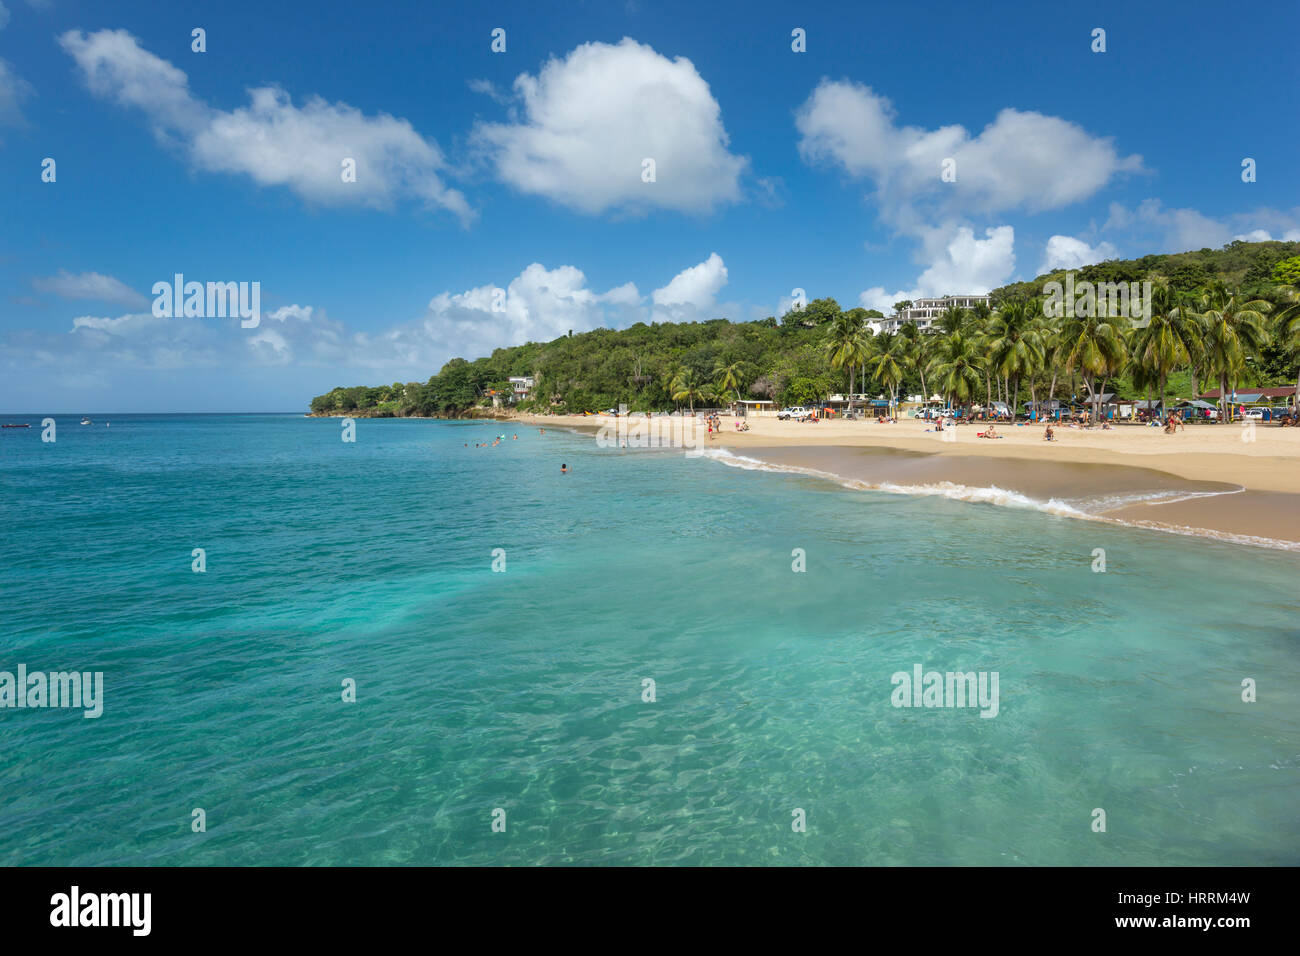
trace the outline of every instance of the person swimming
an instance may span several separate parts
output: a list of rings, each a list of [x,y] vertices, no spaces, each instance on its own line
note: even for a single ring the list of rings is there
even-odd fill
[[[561,470],[562,475],[568,473],[567,463],[562,463]]]

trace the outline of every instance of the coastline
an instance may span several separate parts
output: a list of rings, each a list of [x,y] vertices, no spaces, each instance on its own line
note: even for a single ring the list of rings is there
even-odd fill
[[[1172,436],[1154,428],[1122,424],[1108,430],[1056,429],[1057,441],[1044,442],[1041,427],[1004,425],[998,429],[1007,437],[995,440],[976,438],[984,425],[959,425],[949,442],[917,420],[798,423],[751,417],[749,433],[726,432],[735,419],[724,418],[724,433],[705,444],[728,465],[816,475],[857,488],[915,494],[938,494],[957,499],[1036,508],[1056,514],[1300,552],[1300,431],[1259,424],[1247,443],[1240,425],[1195,425]],[[611,417],[515,415],[510,419],[525,425],[593,431],[618,420]]]

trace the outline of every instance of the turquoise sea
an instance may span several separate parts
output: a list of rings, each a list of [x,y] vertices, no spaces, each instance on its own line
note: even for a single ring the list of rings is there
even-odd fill
[[[853,490],[810,477],[747,471],[672,451],[599,449],[590,436],[526,427],[497,447],[473,447],[510,428],[497,424],[359,419],[355,444],[340,441],[340,421],[288,415],[216,415],[59,418],[56,443],[41,443],[39,428],[0,431],[0,671],[103,671],[103,716],[86,720],[78,710],[0,708],[0,865],[765,864],[1300,864],[1300,555],[1075,520],[1023,508]],[[892,707],[893,673],[925,670],[999,672],[1000,710]],[[193,548],[206,549],[206,573],[191,571]],[[1106,573],[1092,572],[1094,548],[1106,550]],[[1258,701],[1242,702],[1245,678],[1257,682]],[[1095,808],[1105,809],[1106,833],[1092,832]],[[356,681],[357,701],[342,701],[344,680]],[[206,832],[191,829],[194,809],[205,810]]]

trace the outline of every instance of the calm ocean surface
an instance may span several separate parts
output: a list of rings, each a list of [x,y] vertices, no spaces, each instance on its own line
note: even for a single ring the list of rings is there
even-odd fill
[[[356,444],[342,443],[337,419],[215,416],[108,416],[111,427],[59,417],[57,443],[42,444],[39,428],[0,431],[0,671],[103,671],[104,715],[86,720],[79,710],[0,708],[0,865],[695,864],[1300,864],[1300,556],[1072,520],[1024,509],[844,489],[814,478],[746,471],[676,452],[599,450],[591,437],[526,428],[494,449],[473,446],[509,429],[500,424],[358,419]],[[891,674],[924,669],[999,672],[1000,710],[893,708]],[[191,549],[206,548],[207,573],[191,572]],[[1241,702],[1242,679],[1258,681],[1258,703]],[[1107,573],[1092,573],[1093,548],[1105,548]],[[807,573],[791,572],[793,548],[805,549]],[[1093,808],[1106,810],[1107,833],[1092,833]],[[193,809],[206,811],[207,832],[191,832]],[[340,700],[344,679],[356,680],[357,702]],[[806,811],[807,833],[792,832],[794,809]],[[506,832],[492,832],[493,809],[506,811]],[[642,702],[643,679],[654,679],[657,700]],[[506,571],[492,572],[495,548],[505,549]]]

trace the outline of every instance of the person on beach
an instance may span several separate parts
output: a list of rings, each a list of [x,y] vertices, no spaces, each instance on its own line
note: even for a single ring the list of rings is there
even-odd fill
[[[1049,441],[1054,441],[1054,430],[1050,420],[1045,427],[1044,440]]]

